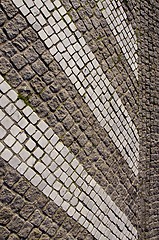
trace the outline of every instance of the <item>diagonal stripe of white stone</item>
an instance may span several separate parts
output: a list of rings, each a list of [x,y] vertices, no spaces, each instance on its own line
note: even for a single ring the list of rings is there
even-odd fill
[[[137,52],[137,38],[135,33],[131,25],[127,23],[127,17],[125,12],[119,0],[96,0],[98,6],[106,20],[120,47],[128,62],[136,77],[138,80],[138,68],[137,64],[138,56],[136,52]]]
[[[12,0],[36,31],[49,49],[51,54],[53,55],[71,81],[90,108],[102,127],[107,131],[110,137],[136,176],[138,173],[138,169],[139,139],[137,131],[128,113],[117,94],[115,90],[111,85],[102,70],[94,55],[76,27],[68,15],[65,9],[58,0],[57,0],[52,3],[50,0],[26,1]]]
[[[0,156],[21,174],[25,176],[33,185],[38,187],[44,194],[53,200],[56,204],[64,209],[68,215],[77,221],[83,226],[98,240],[107,239],[119,239],[124,240],[133,239],[137,239],[137,232],[136,230],[126,216],[116,205],[95,180],[85,171],[83,167],[78,161],[73,154],[71,154],[68,148],[64,146],[57,136],[49,126],[34,113],[32,109],[21,100],[19,100],[16,92],[12,90],[10,86],[0,76],[0,107],[4,110],[0,110],[0,141]]]

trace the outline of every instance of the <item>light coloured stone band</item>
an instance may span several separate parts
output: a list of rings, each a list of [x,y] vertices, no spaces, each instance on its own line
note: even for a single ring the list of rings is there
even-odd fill
[[[137,79],[138,79],[138,68],[137,63],[138,59],[137,50],[137,38],[135,33],[131,25],[127,23],[127,17],[125,12],[119,0],[96,0],[99,8],[106,20],[120,47],[124,55],[127,60]]]
[[[136,176],[138,172],[139,137],[135,126],[114,88],[113,88],[103,72],[97,60],[82,36],[68,15],[65,9],[61,4],[59,0],[54,1],[53,3],[49,0],[45,1],[38,0],[32,1],[12,0],[36,31],[49,49],[51,53],[60,65],[85,101],[101,125],[108,133],[110,137]]]
[[[1,152],[0,156],[22,175],[24,175],[33,185],[38,187],[44,194],[53,200],[56,204],[64,209],[67,213],[70,216],[77,221],[89,231],[96,239],[101,240],[110,239],[133,240],[137,239],[137,232],[126,216],[116,205],[95,180],[85,171],[83,167],[75,157],[63,143],[59,139],[58,137],[49,126],[34,113],[32,109],[19,99],[17,93],[0,77],[0,99],[0,107],[4,110],[0,110],[0,152]]]

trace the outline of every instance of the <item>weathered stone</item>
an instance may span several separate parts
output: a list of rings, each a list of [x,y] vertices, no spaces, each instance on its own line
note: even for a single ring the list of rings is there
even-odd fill
[[[40,238],[40,240],[49,240],[50,239],[48,235],[44,234],[42,234]]]
[[[49,125],[50,126],[55,127],[56,123],[57,125],[57,120],[54,114],[49,114],[47,117],[47,122]]]
[[[0,59],[0,73],[5,74],[9,71],[12,66],[11,64],[6,58],[2,57]]]
[[[2,26],[5,22],[7,18],[6,17],[6,16],[2,10],[0,8],[0,26]]]
[[[80,7],[80,5],[79,1],[73,0],[71,0],[71,3],[74,9],[76,9]]]
[[[52,110],[50,111],[54,111],[52,112],[56,111],[56,110],[59,106],[60,103],[59,102],[57,98],[56,97],[52,98],[52,100],[48,103],[50,104],[48,104],[50,109]]]
[[[31,184],[22,178],[20,180],[15,182],[16,183],[13,188],[18,194],[22,195],[26,192],[30,185]]]
[[[37,53],[41,55],[45,50],[46,52],[46,49],[44,45],[41,40],[38,39],[36,42],[34,42],[33,46]]]
[[[29,102],[30,103],[32,107],[36,107],[40,105],[41,103],[41,101],[38,96],[34,95],[32,95],[31,97],[30,95]]]
[[[3,7],[5,11],[9,18],[12,18],[18,11],[15,6],[14,6],[10,0],[1,0],[1,4]]]
[[[52,218],[55,213],[56,212],[58,208],[55,203],[54,203],[51,201],[49,201],[46,205],[43,210],[44,212],[47,216]]]
[[[51,63],[53,58],[49,51],[45,51],[41,56],[42,60],[48,65]]]
[[[24,224],[24,220],[17,215],[14,215],[13,217],[7,226],[9,230],[16,232],[16,233],[19,232],[19,231],[23,225]]]
[[[63,141],[64,145],[66,145],[68,147],[72,144],[74,140],[72,135],[68,132],[63,136]],[[58,134],[58,133],[57,132],[57,134]]]
[[[61,90],[58,94],[58,98],[59,97],[61,103],[62,101],[62,104],[65,100],[66,102],[66,100],[69,96],[66,90],[65,89]]]
[[[33,212],[34,212],[35,208],[35,204],[31,203],[25,203],[25,204],[22,209],[21,208],[20,214],[24,219],[28,219]]]
[[[52,61],[49,65],[49,70],[50,68],[51,72],[52,70],[56,77],[60,72],[61,70],[61,67],[54,61]]]
[[[44,82],[40,79],[42,78],[36,77],[34,78],[33,78],[31,82],[31,85],[33,88],[33,90],[34,88],[37,93],[43,92],[42,91],[46,85],[44,84],[46,83],[42,83]]]
[[[72,114],[72,116],[75,122],[78,123],[82,120],[82,115],[80,111],[78,110]]]
[[[17,235],[13,233],[13,234],[10,235],[8,239],[9,240],[19,240],[20,239]]]
[[[8,235],[9,237],[10,231],[8,229],[2,226],[0,226],[0,232],[1,240],[3,240],[7,239]]]
[[[84,32],[86,32],[86,28],[82,20],[78,20],[77,25],[77,29],[78,27],[79,31],[83,33]]]
[[[42,77],[43,81],[47,84],[49,85],[50,84],[54,81],[55,77],[53,73],[50,71],[46,72]]]
[[[47,109],[46,104],[45,106],[42,102],[37,108],[36,111],[40,118],[48,117],[46,116],[49,114],[49,110]]]
[[[38,38],[38,36],[34,30],[30,27],[28,28],[22,32],[22,34],[25,40],[29,43],[34,43]]]
[[[28,237],[28,239],[33,240],[39,240],[42,234],[42,233],[38,228],[34,228],[31,232]]]
[[[20,31],[24,30],[27,26],[27,23],[24,17],[21,16],[23,15],[17,14],[14,19],[15,24],[18,30]]]
[[[89,17],[87,17],[84,19],[84,23],[88,31],[90,31],[92,28],[93,27],[91,21]]]
[[[55,115],[60,122],[62,122],[65,117],[67,116],[67,112],[63,106],[60,106],[60,109],[59,107],[55,113]]]
[[[24,53],[24,57],[27,59],[28,63],[32,63],[37,60],[38,56],[38,55],[33,48],[34,47],[29,47],[29,49],[28,47]]]
[[[77,94],[77,90],[75,88],[71,83],[67,83],[66,87],[65,88],[69,94],[69,95],[73,100]]]
[[[77,155],[79,151],[79,147],[80,148],[78,143],[77,142],[73,142],[70,147],[71,151],[74,155]]]
[[[5,204],[9,204],[13,199],[14,198],[14,194],[9,190],[8,189],[3,187],[0,191],[0,201]]]
[[[76,11],[75,10],[71,10],[70,13],[70,15],[72,19],[74,22],[78,20],[79,18],[79,17]]]
[[[51,218],[46,217],[41,224],[40,227],[41,230],[47,232],[47,231],[51,226],[52,222]]]
[[[70,130],[74,123],[74,122],[71,116],[69,115],[67,115],[65,119],[63,121],[63,125],[66,129],[68,132]]]
[[[6,56],[10,58],[11,57],[18,52],[17,51],[16,49],[11,42],[7,42],[7,43],[3,45],[3,49],[2,50]]]
[[[38,225],[39,227],[42,221],[43,221],[44,217],[39,210],[35,210],[33,214],[32,214],[30,218],[30,222],[36,226],[37,227]]]
[[[7,41],[7,37],[6,36],[2,30],[1,28],[0,30],[0,43],[3,43]]]
[[[66,218],[65,221],[64,220],[62,227],[63,225],[63,228],[67,230],[68,233],[72,228],[73,230],[74,225],[76,225],[76,223],[73,219],[69,218]]]
[[[71,5],[69,1],[70,0],[61,0],[61,1],[63,5],[64,6],[65,6],[66,11],[69,11],[71,9]]]
[[[82,133],[78,138],[77,140],[80,146],[83,147],[84,147],[88,140],[86,136],[84,136],[86,135]]]
[[[35,72],[39,75],[41,76],[42,75],[47,71],[47,68],[46,67],[40,59],[38,60],[32,64],[32,67]]]
[[[25,99],[28,101],[29,98],[31,94],[31,90],[27,83],[25,82],[24,82],[19,86],[18,90],[18,94],[20,98]]]
[[[10,207],[11,207],[13,211],[17,212],[22,209],[22,208],[24,204],[24,200],[21,196],[17,195],[14,199],[10,205]]]
[[[67,231],[63,228],[61,228],[63,227],[59,228],[56,234],[56,238],[58,239],[62,238],[66,235]]]
[[[20,34],[16,37],[16,38],[12,40],[13,43],[16,48],[20,51],[25,50],[23,49],[27,49],[25,48],[29,45],[28,44],[25,38]]]
[[[42,93],[40,94],[42,99],[46,102],[52,99],[52,92],[49,90],[51,89],[45,88],[44,91],[40,92]]]
[[[25,194],[26,198],[30,201],[32,202],[36,201],[36,206],[41,207],[39,208],[43,208],[47,202],[48,201],[42,193],[37,189],[33,186],[31,186],[27,191]]]
[[[69,111],[70,114],[74,113],[77,108],[76,107],[76,106],[73,101],[69,98],[69,100],[68,98],[64,104],[65,108]]]
[[[0,210],[0,224],[5,225],[11,220],[13,214],[10,210],[10,209],[6,207],[2,207]]]
[[[16,183],[17,183],[20,178],[20,175],[16,172],[12,170],[11,170],[7,171],[7,172],[4,178],[4,181],[7,186],[11,187]]]
[[[52,222],[50,227],[47,231],[47,232],[51,237],[55,236],[56,233],[59,227],[56,223]]]
[[[79,137],[80,133],[81,133],[79,128],[77,124],[73,126],[70,131],[73,137],[76,139]]]
[[[28,81],[32,79],[35,75],[35,73],[29,65],[27,65],[24,67],[23,68],[20,72],[20,74],[23,79],[23,80]]]
[[[16,25],[15,26],[15,21],[13,20],[14,21],[10,21],[5,24],[4,30],[9,38],[9,39],[13,39],[14,38],[18,35],[19,31]]]
[[[12,62],[16,68],[16,69],[20,70],[22,68],[27,64],[27,60],[21,55],[19,54],[15,54],[17,55],[14,55],[11,59]]]

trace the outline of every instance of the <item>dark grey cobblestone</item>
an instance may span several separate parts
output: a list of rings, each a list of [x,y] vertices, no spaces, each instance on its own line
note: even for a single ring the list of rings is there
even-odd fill
[[[153,1],[149,6],[146,1],[142,1],[140,4],[141,14],[139,19],[141,23],[140,34],[140,62],[141,66],[140,68],[141,72],[140,81],[143,83],[140,87],[140,105],[141,117],[142,121],[140,125],[140,138],[141,144],[140,159],[141,159],[139,180],[141,185],[139,195],[139,228],[141,239],[157,240],[159,235],[158,227],[159,225],[159,216],[158,212],[159,208],[159,202],[158,193],[159,195],[158,180],[159,175],[158,166],[158,160],[159,153],[156,147],[158,143],[159,134],[158,127],[158,115],[159,111],[158,88],[158,65],[153,63],[157,63],[159,58],[158,45],[159,34],[158,33],[158,18],[159,14],[158,9],[158,5],[157,1]]]

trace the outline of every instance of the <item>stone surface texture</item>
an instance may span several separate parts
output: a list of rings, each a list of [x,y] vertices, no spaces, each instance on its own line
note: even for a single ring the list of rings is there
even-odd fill
[[[159,12],[157,1],[152,2],[128,0],[101,1],[93,0],[60,0],[51,1],[37,0],[1,0],[0,7],[0,146],[0,239],[59,240],[128,239],[157,240],[159,235],[158,166],[158,105],[158,38],[158,18]],[[138,146],[140,142],[140,151],[138,160]],[[123,28],[127,31],[122,36]],[[133,46],[133,39],[137,39]]]

